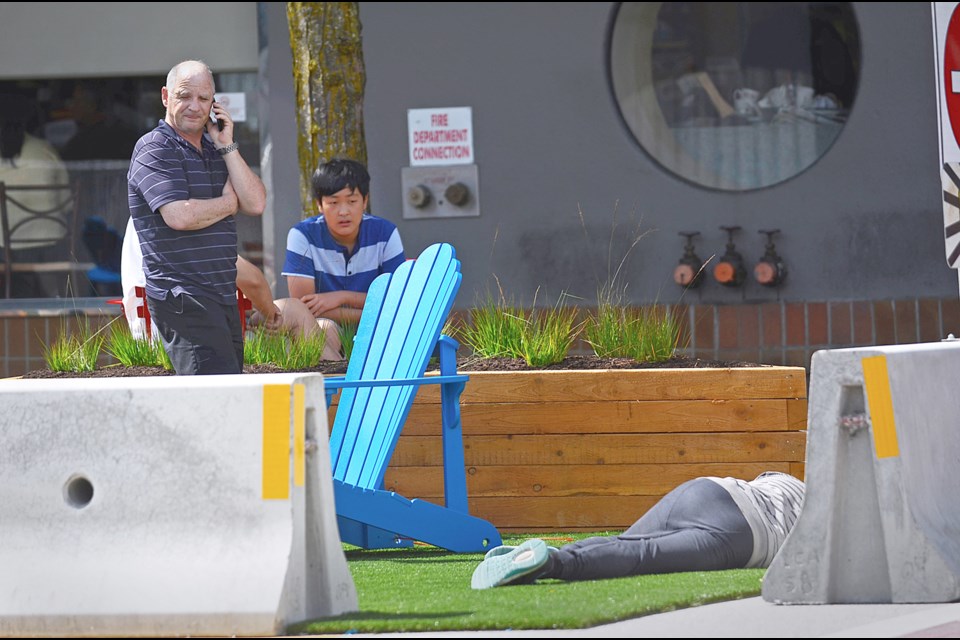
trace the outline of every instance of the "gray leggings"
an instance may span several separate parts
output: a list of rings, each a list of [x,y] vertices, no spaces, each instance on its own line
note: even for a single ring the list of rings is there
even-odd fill
[[[546,573],[540,574],[538,578],[556,578],[569,581],[613,578],[646,574],[743,568],[748,563],[753,551],[753,535],[745,518],[728,492],[718,484],[706,478],[696,478],[682,484],[670,492],[620,536],[594,537],[563,546],[559,551],[551,554]]]

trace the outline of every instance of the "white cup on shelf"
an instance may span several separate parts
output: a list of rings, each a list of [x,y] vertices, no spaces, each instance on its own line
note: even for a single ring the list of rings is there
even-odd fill
[[[759,106],[765,108],[782,108],[789,105],[789,94],[787,85],[781,85],[770,90],[759,102]]]
[[[813,88],[808,86],[796,86],[795,91],[795,105],[798,107],[807,109],[813,107],[815,93]]]
[[[739,115],[747,117],[760,115],[760,110],[758,104],[759,96],[759,92],[753,89],[747,88],[739,88],[734,91],[734,106],[735,110]]]

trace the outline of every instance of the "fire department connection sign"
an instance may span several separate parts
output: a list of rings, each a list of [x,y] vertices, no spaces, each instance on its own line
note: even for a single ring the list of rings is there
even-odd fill
[[[410,166],[475,164],[472,134],[472,110],[469,106],[455,108],[419,109],[408,109],[408,122],[410,157]]]

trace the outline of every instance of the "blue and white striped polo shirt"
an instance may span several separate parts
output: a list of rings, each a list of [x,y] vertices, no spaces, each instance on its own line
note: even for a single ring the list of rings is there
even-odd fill
[[[128,174],[128,203],[142,249],[147,295],[156,300],[183,293],[214,299],[223,304],[234,304],[236,299],[237,234],[235,216],[230,216],[203,229],[178,232],[167,225],[159,212],[161,206],[176,201],[220,197],[228,177],[227,165],[205,133],[202,142],[202,152],[197,150],[164,121],[160,121],[158,127],[141,137],[135,146]]]
[[[346,248],[336,242],[328,230],[323,214],[302,221],[293,227],[288,234],[285,263],[282,272],[282,276],[306,276],[314,279],[316,293],[322,293],[345,290],[365,293],[373,281],[380,274],[393,272],[406,260],[399,232],[394,224],[385,219],[365,213],[361,221],[353,254],[349,256]]]

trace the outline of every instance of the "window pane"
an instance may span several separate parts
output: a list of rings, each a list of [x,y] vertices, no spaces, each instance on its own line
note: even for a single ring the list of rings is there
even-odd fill
[[[842,129],[855,99],[860,58],[859,33],[850,3],[622,3],[617,9],[610,40],[610,67],[613,90],[624,121],[643,149],[666,169],[691,182],[709,188],[738,191],[767,187],[791,178],[812,165],[830,148]]]
[[[17,125],[34,148],[39,146],[59,156],[68,180],[79,182],[79,205],[73,249],[75,260],[86,263],[110,262],[109,236],[105,241],[99,232],[101,225],[114,230],[122,237],[129,216],[126,176],[133,147],[140,136],[156,127],[166,114],[160,98],[166,76],[95,78],[65,78],[0,81],[0,130],[4,131],[0,162],[0,179],[12,182],[36,181],[35,177],[25,177],[16,152],[6,149],[14,143],[6,138]],[[119,295],[119,283],[101,281],[104,272],[97,271],[68,275],[62,272],[17,276],[14,297],[78,297]],[[235,139],[242,147],[244,159],[257,171],[259,163],[259,125],[255,72],[214,73],[218,93],[244,93],[246,120],[236,123]],[[241,250],[245,245],[258,246],[263,240],[258,220],[242,215],[244,224],[239,227]],[[69,243],[44,248],[43,260],[68,260]]]

